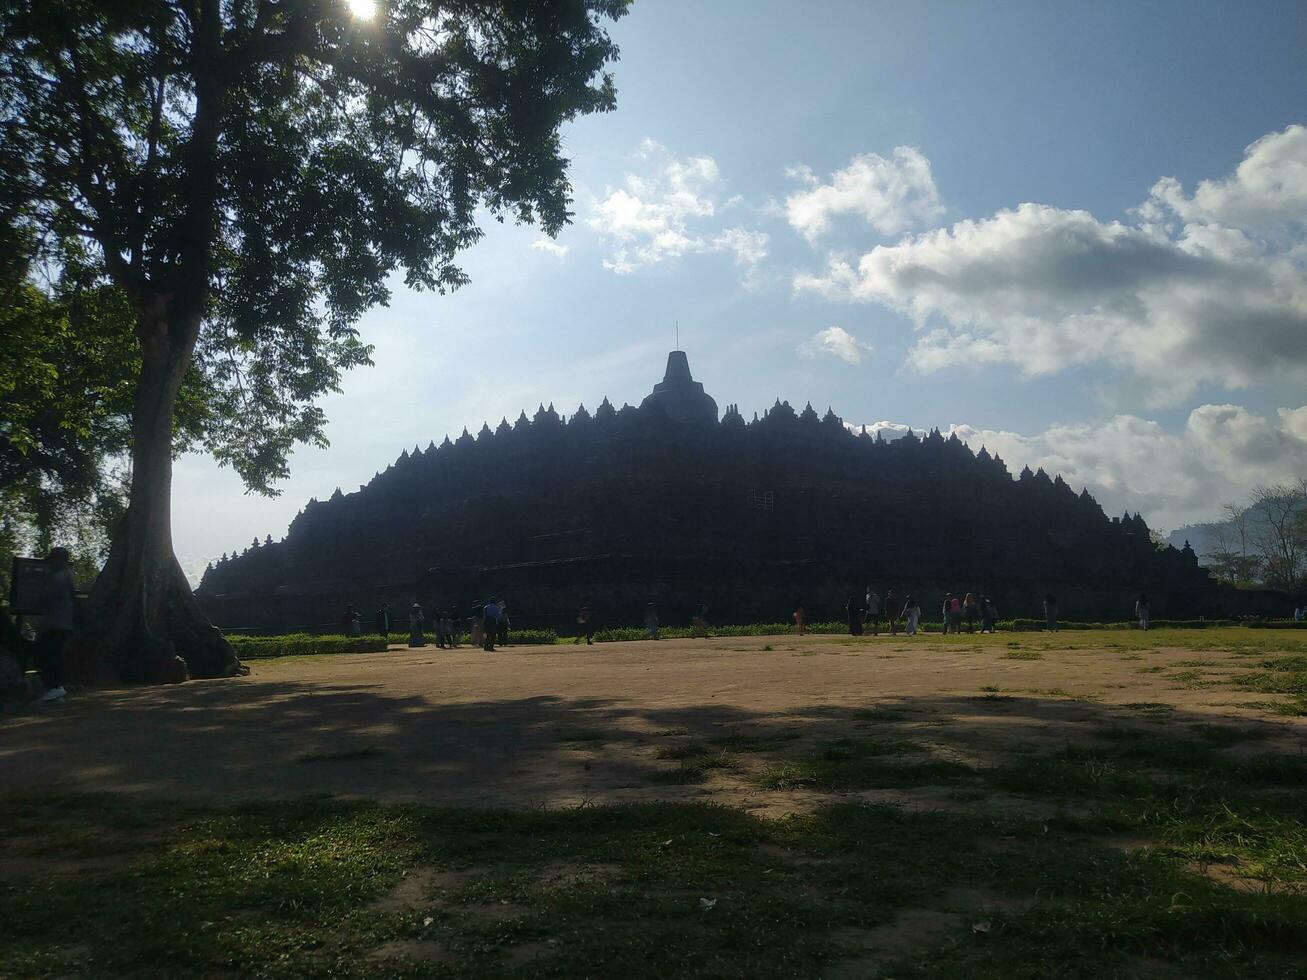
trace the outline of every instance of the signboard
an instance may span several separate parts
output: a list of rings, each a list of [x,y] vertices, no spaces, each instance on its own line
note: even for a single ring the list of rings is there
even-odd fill
[[[13,557],[10,584],[10,613],[16,615],[32,615],[39,614],[42,601],[47,593],[49,576],[52,570],[51,563],[43,559]]]

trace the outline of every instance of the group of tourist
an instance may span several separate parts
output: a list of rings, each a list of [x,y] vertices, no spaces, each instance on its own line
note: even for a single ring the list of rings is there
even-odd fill
[[[919,600],[911,593],[900,599],[895,590],[889,590],[883,598],[874,586],[868,585],[864,593],[850,595],[844,607],[850,635],[862,635],[868,627],[874,635],[879,635],[882,621],[891,635],[897,635],[901,625],[906,635],[914,635],[919,631],[922,613]],[[941,610],[945,634],[962,632],[964,624],[968,633],[974,632],[978,622],[981,632],[994,632],[998,614],[997,609],[988,596],[977,597],[969,592],[962,597],[947,592]],[[792,615],[798,634],[804,634],[805,611],[801,604]]]
[[[890,635],[916,635],[920,629],[922,609],[915,595],[909,593],[901,599],[892,588],[882,597],[876,588],[869,585],[863,593],[849,595],[844,607],[850,635],[859,636],[868,630],[878,636],[883,625]],[[944,634],[995,633],[999,611],[989,596],[970,592],[959,594],[946,592],[940,609]],[[471,644],[491,652],[508,644],[510,622],[506,602],[492,597],[487,601],[476,600],[463,622]],[[459,646],[460,622],[447,611],[439,611],[431,619],[437,647],[452,649]],[[408,620],[410,647],[424,647],[426,619],[420,603],[415,600],[410,608]],[[575,643],[594,644],[596,625],[588,604],[577,610]],[[1042,599],[1046,630],[1058,631],[1058,598],[1049,591]],[[361,617],[352,604],[347,606],[340,623],[343,635],[361,636]],[[691,619],[691,637],[708,636],[707,604],[699,602]],[[660,638],[660,621],[655,603],[648,602],[644,615],[645,636],[655,640]],[[388,602],[381,602],[375,617],[375,632],[386,639],[393,630]],[[1150,629],[1151,614],[1148,596],[1142,593],[1137,596],[1134,612],[1140,629]],[[797,634],[804,635],[806,627],[806,609],[800,601],[791,615]],[[1295,619],[1307,618],[1307,609],[1295,609]]]
[[[491,596],[487,601],[478,600],[472,604],[462,624],[451,612],[444,610],[433,612],[431,619],[431,625],[437,647],[444,649],[453,649],[459,647],[460,626],[465,626],[471,645],[480,647],[489,652],[508,644],[510,624],[507,602]],[[415,599],[410,607],[408,617],[409,647],[422,647],[426,645],[426,633],[427,619],[421,603]],[[375,614],[375,632],[387,641],[391,633],[395,631],[388,602],[381,602]],[[361,636],[361,617],[352,604],[348,604],[339,625],[344,636]]]

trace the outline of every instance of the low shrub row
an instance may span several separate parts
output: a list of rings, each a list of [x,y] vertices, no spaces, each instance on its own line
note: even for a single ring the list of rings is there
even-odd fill
[[[340,635],[299,633],[276,636],[229,635],[227,639],[232,643],[241,659],[258,659],[288,656],[348,653],[368,653],[385,651],[390,644],[407,643],[407,635],[392,634],[387,640],[376,634],[351,637]],[[559,639],[552,630],[524,629],[511,631],[510,642],[516,645],[531,645],[554,644]],[[435,644],[434,633],[426,633],[425,637],[427,644]],[[461,646],[469,641],[464,633],[457,638]]]
[[[228,636],[242,660],[297,655],[380,652],[387,648],[387,642],[377,635],[352,636],[299,634],[279,636]],[[779,623],[709,626],[707,633],[712,637],[772,636],[793,633],[793,625]],[[550,629],[511,630],[510,643],[517,646],[549,645],[576,641],[576,636],[560,636]],[[648,636],[643,627],[620,627],[597,630],[593,638],[599,643],[641,640]],[[1241,625],[1228,620],[1152,620],[1152,629],[1188,629]],[[1077,621],[1059,621],[1059,628],[1065,630],[1107,630],[1138,629],[1137,622],[1090,623]],[[1005,632],[1037,632],[1047,628],[1043,619],[1019,618],[997,622],[997,630]],[[836,635],[849,631],[846,622],[833,621],[807,624],[804,631],[811,634]],[[692,628],[685,626],[662,627],[658,633],[662,639],[678,639],[692,637]],[[1253,628],[1307,628],[1307,622],[1268,621],[1246,623]],[[939,634],[943,625],[938,622],[922,622],[919,627],[922,632]],[[390,644],[406,643],[406,635],[392,634]],[[464,632],[457,637],[461,646],[469,641]],[[434,634],[426,633],[426,643],[435,644]],[[882,622],[880,631],[887,632],[887,626]]]
[[[1288,620],[1270,620],[1268,621],[1250,621],[1244,624],[1251,628],[1258,629],[1307,629],[1307,620],[1300,621]]]
[[[384,652],[387,647],[387,642],[378,636],[351,637],[327,635],[291,634],[282,636],[247,636],[235,635],[226,637],[233,645],[239,658],[243,660],[319,654]]]
[[[1233,620],[1181,620],[1153,619],[1150,624],[1150,628],[1193,629],[1212,628],[1237,625]],[[1087,622],[1059,620],[1057,628],[1071,630],[1117,630],[1138,628],[1138,621],[1102,622]],[[1027,618],[1000,621],[997,625],[1000,630],[1009,631],[1038,631],[1046,629],[1046,621],[1042,619]]]

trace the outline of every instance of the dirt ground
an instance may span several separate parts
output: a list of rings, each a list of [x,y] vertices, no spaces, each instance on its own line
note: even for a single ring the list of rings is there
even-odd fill
[[[110,791],[223,800],[317,793],[441,805],[527,807],[650,800],[711,800],[772,814],[807,809],[829,796],[801,789],[763,790],[750,776],[829,738],[862,733],[909,738],[937,757],[981,766],[1021,749],[1053,751],[1109,726],[1150,726],[1177,736],[1188,726],[1223,725],[1250,733],[1231,740],[1231,754],[1307,749],[1307,719],[1279,717],[1249,705],[1266,697],[1238,691],[1230,681],[1253,662],[1226,650],[1111,646],[1108,633],[1062,634],[1044,641],[1036,634],[949,638],[750,637],[512,648],[498,652],[394,648],[386,653],[253,661],[249,677],[160,688],[126,688],[77,692],[62,706],[30,707],[0,716],[0,793]],[[737,765],[696,784],[666,782],[678,763],[667,758],[666,746],[687,738],[740,746]],[[947,806],[947,795],[925,787],[858,794],[910,806]],[[1015,649],[1033,651],[1042,659],[1009,659]]]

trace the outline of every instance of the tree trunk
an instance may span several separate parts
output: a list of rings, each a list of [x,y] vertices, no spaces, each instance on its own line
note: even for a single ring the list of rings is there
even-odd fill
[[[228,677],[244,671],[231,645],[204,616],[174,554],[171,533],[172,438],[175,400],[198,334],[198,319],[193,330],[171,331],[165,314],[166,300],[159,298],[148,308],[138,308],[138,334],[141,340],[143,360],[134,402],[131,488],[127,513],[115,533],[108,560],[91,593],[86,627],[71,646],[69,667],[74,676],[84,682],[167,683],[194,677]]]

